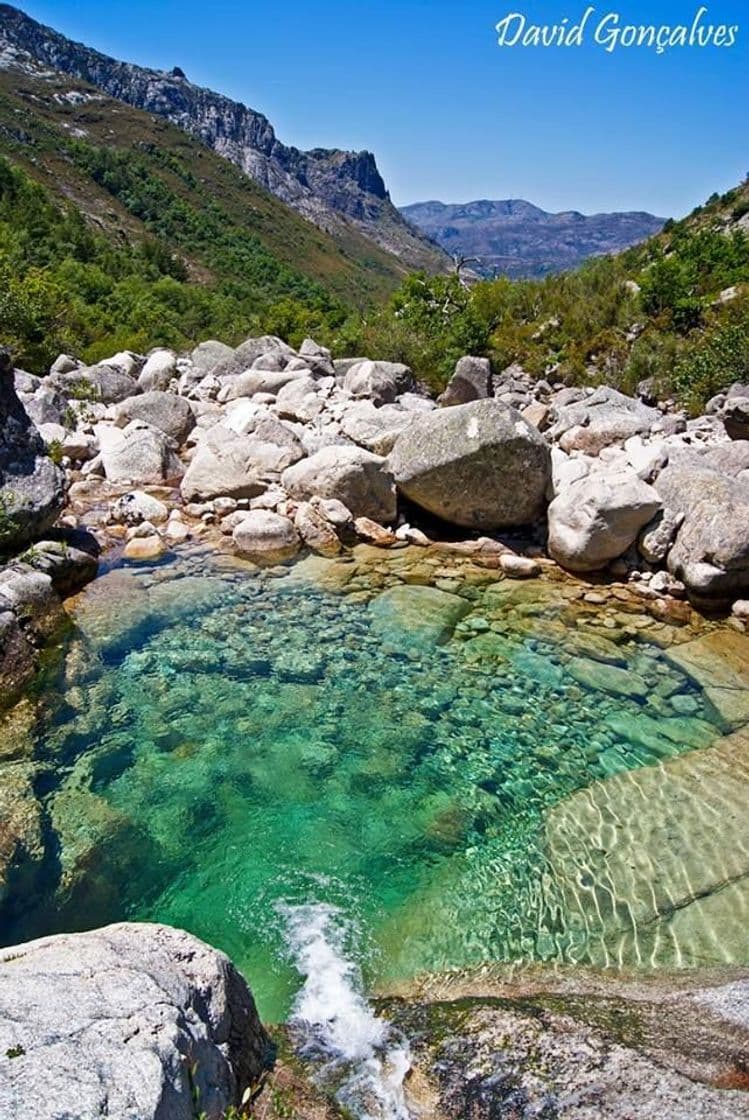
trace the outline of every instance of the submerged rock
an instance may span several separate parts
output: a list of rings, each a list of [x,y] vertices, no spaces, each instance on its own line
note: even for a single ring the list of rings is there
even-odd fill
[[[711,632],[689,642],[671,648],[665,651],[666,658],[689,676],[704,690],[707,697],[727,727],[737,728],[749,722],[749,638],[728,629]]]
[[[558,907],[570,944],[578,946],[575,957],[606,965],[625,959],[654,965],[677,958],[682,966],[746,959],[749,906],[749,818],[746,813],[746,790],[749,779],[749,737],[745,728],[717,742],[712,746],[598,782],[557,805],[547,817],[547,851],[550,869],[548,905]]]
[[[398,585],[379,594],[370,604],[373,631],[381,640],[398,648],[421,645],[428,646],[444,643],[451,637],[456,625],[470,611],[470,604],[459,596],[436,588],[413,585]]]
[[[94,1120],[104,1115],[121,1120],[194,1120],[196,1103],[209,1120],[217,1120],[257,1082],[270,1058],[270,1042],[260,1023],[250,989],[227,957],[186,933],[163,926],[122,924],[87,933],[50,937],[0,951],[0,1051],[4,1054],[0,1091],[0,1115],[18,1120],[58,1120],[63,1116]]]

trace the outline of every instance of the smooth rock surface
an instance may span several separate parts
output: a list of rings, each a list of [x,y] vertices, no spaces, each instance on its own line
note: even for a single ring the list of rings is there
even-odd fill
[[[574,571],[592,571],[603,567],[612,560],[622,555],[636,539],[640,530],[650,522],[662,505],[654,488],[641,481],[633,471],[614,474],[591,474],[562,489],[549,506],[548,515],[549,530],[548,549],[550,556],[565,568]]]
[[[203,501],[222,496],[237,498],[252,498],[262,493],[266,486],[258,477],[256,461],[251,441],[218,425],[211,429],[201,441],[186,471],[181,483],[181,494],[186,501]]]
[[[336,445],[326,447],[284,471],[282,478],[283,485],[293,498],[302,501],[315,497],[336,499],[344,504],[354,516],[365,516],[384,523],[394,520],[397,512],[395,486],[384,459],[357,447]]]
[[[208,1120],[220,1120],[231,1105],[238,1105],[244,1090],[256,1082],[268,1062],[270,1042],[262,1027],[248,986],[227,957],[186,933],[165,926],[121,924],[87,933],[50,937],[0,951],[0,1051],[4,1055],[0,1080],[0,1114],[7,1120],[101,1120],[194,1120],[197,1106]]]

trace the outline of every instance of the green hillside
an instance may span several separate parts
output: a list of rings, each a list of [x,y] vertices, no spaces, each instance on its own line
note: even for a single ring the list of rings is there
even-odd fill
[[[605,382],[632,392],[643,379],[651,379],[660,395],[672,395],[694,411],[725,384],[749,378],[749,181],[722,196],[715,196],[683,221],[667,223],[663,233],[619,255],[593,260],[574,272],[537,281],[497,280],[463,288],[454,277],[410,277],[383,311],[366,317],[354,347],[408,362],[436,388],[442,387],[459,355],[468,352],[490,355],[499,370],[517,361],[535,376],[576,384]]]
[[[335,240],[303,219],[229,163],[172,126],[61,76],[38,78],[8,70],[0,74],[0,246],[0,330],[27,366],[41,367],[61,349],[70,349],[93,360],[122,347],[141,349],[161,344],[179,347],[214,334],[231,342],[257,331],[272,331],[294,338],[309,332],[329,338],[354,311],[383,301],[404,276],[403,266],[352,228]]]

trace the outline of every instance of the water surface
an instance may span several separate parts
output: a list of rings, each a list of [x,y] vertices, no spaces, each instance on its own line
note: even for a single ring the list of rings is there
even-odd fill
[[[644,628],[614,633],[577,625],[563,594],[542,584],[482,588],[443,574],[441,582],[462,597],[465,614],[449,642],[408,632],[408,615],[382,628],[360,575],[342,593],[296,575],[279,578],[188,553],[158,570],[106,576],[83,596],[79,618],[87,637],[74,642],[38,735],[37,755],[47,766],[42,792],[60,845],[44,899],[13,928],[13,937],[123,918],[164,921],[187,929],[228,952],[249,977],[265,1019],[285,1017],[301,984],[288,938],[304,945],[297,915],[342,914],[337,949],[362,970],[365,984],[492,959],[584,959],[585,947],[570,931],[546,861],[544,823],[549,808],[594,781],[706,745],[721,733],[714,712],[694,684],[670,665]],[[573,644],[589,635],[589,652],[604,658],[609,650],[630,675],[632,695],[606,691],[572,664]],[[382,585],[394,580],[385,567],[371,577]],[[589,670],[607,662],[583,658]]]

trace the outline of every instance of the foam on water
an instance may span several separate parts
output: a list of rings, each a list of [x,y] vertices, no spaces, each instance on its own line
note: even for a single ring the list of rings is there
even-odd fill
[[[278,911],[284,923],[284,935],[290,958],[304,982],[293,1003],[290,1023],[301,1054],[318,1066],[319,1080],[327,1087],[334,1086],[335,1098],[361,1120],[408,1120],[409,1114],[405,1101],[403,1085],[411,1063],[407,1044],[397,1036],[388,1022],[377,1016],[363,994],[363,983],[359,967],[346,953],[353,929],[340,908],[324,903],[293,905],[280,903]]]

